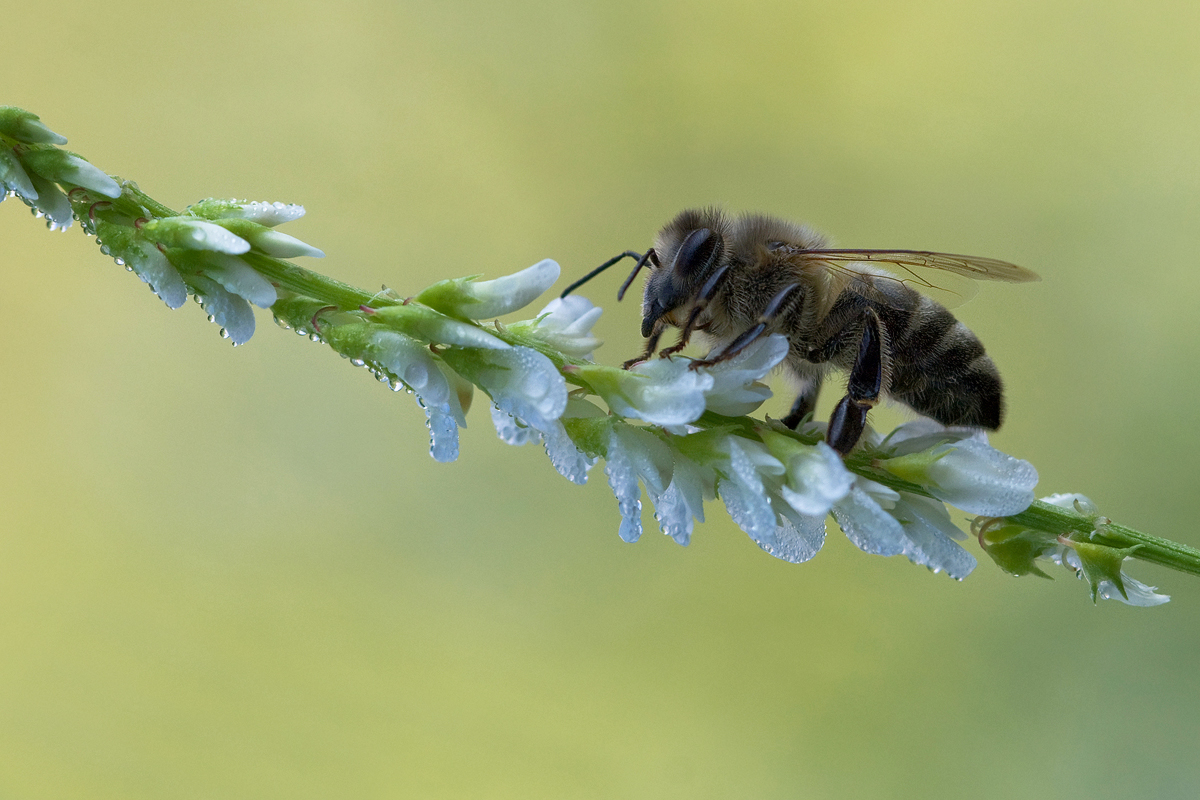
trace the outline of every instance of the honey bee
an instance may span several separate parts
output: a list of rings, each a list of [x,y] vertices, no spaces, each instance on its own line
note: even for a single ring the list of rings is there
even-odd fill
[[[643,298],[642,336],[648,340],[644,354],[625,363],[626,367],[652,357],[667,326],[681,329],[679,342],[658,352],[666,359],[681,351],[697,332],[714,347],[708,356],[690,363],[693,369],[729,360],[762,336],[781,332],[791,343],[784,367],[801,389],[783,423],[793,429],[813,412],[822,381],[831,367],[848,372],[847,390],[830,418],[826,440],[844,458],[860,440],[870,409],[885,395],[943,424],[996,430],[1004,418],[1002,378],[977,337],[932,296],[960,303],[974,294],[970,279],[1020,282],[1041,280],[1035,273],[1000,260],[913,250],[829,249],[827,239],[808,227],[757,213],[731,217],[718,208],[685,210],[664,226],[647,252],[626,251],[601,265],[563,291],[564,296],[627,256],[637,262],[618,292],[619,301],[643,267],[650,267]]]

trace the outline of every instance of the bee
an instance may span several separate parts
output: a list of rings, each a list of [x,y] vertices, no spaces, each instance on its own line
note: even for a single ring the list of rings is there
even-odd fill
[[[619,301],[644,266],[650,270],[644,289],[641,333],[647,340],[644,355],[626,362],[625,367],[652,357],[667,326],[681,329],[678,343],[657,353],[666,359],[681,351],[697,333],[714,347],[707,357],[691,362],[692,369],[718,364],[735,356],[759,338],[776,332],[785,335],[791,344],[783,366],[801,389],[783,424],[793,429],[813,412],[823,380],[831,368],[848,372],[846,393],[833,410],[825,439],[843,457],[851,452],[864,431],[869,410],[887,396],[943,424],[997,430],[1004,418],[1003,387],[999,372],[977,337],[933,296],[960,303],[974,294],[971,279],[1020,282],[1041,280],[1034,272],[994,259],[912,250],[830,249],[825,237],[806,226],[757,213],[731,217],[718,208],[684,210],[658,232],[653,247],[643,253],[626,250],[566,288],[563,297],[626,257],[637,262],[618,292]]]

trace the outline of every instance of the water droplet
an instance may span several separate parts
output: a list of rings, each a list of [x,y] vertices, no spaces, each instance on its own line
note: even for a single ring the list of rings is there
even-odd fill
[[[219,331],[221,338],[226,339],[230,338],[229,332],[223,327]],[[212,319],[210,316],[210,321]]]
[[[301,336],[307,336],[309,332],[305,329],[298,326],[295,330],[296,333]]]
[[[351,360],[352,365],[356,367],[361,367],[365,366],[365,361],[359,358],[355,358]]]
[[[285,330],[290,329],[290,325],[285,321],[277,316],[273,316],[273,320],[277,326]]]
[[[100,248],[101,253],[106,256],[111,255],[111,249],[106,245],[102,245]]]
[[[133,272],[133,267],[130,265],[125,265],[125,268],[127,272]]]
[[[215,315],[211,314],[209,314],[207,318],[210,323],[215,323]]]
[[[309,337],[310,341],[316,343],[320,343],[322,340],[319,334],[313,332]]]

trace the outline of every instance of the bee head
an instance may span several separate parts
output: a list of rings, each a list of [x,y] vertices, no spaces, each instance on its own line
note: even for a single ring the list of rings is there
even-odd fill
[[[728,223],[723,213],[718,209],[685,210],[662,229],[656,239],[650,274],[644,290],[642,336],[649,337],[660,319],[678,309],[691,304],[706,279],[725,257]]]

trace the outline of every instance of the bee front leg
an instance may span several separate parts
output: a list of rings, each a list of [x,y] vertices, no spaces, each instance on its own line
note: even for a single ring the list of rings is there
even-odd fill
[[[696,322],[699,317],[722,286],[729,270],[729,266],[727,265],[718,269],[705,283],[698,294],[694,305],[686,321],[677,344],[664,349],[659,353],[660,357],[668,358],[684,349],[688,342]]]
[[[647,340],[647,344],[645,352],[640,356],[627,361],[622,365],[622,369],[628,370],[634,365],[641,362],[646,361],[653,357],[654,353],[661,336],[664,329],[660,328],[653,331],[651,335]]]
[[[864,321],[858,353],[849,375],[846,394],[836,406],[829,423],[826,439],[829,445],[843,457],[849,454],[860,438],[865,426],[868,411],[877,403],[883,384],[883,347],[879,318],[873,309],[867,308],[864,313]]]

